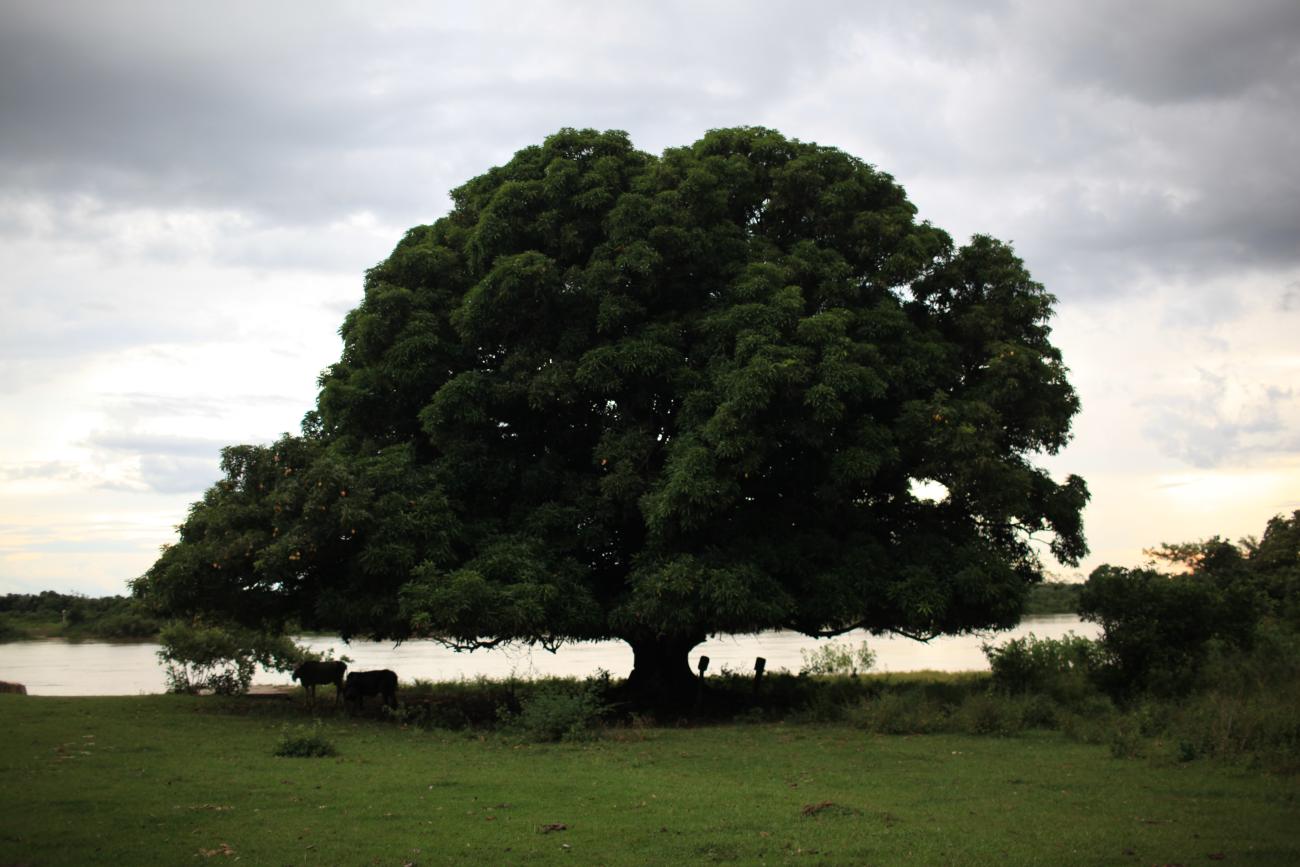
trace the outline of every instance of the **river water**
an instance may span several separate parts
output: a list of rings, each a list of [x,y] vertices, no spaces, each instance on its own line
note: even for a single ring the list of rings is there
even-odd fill
[[[617,677],[627,676],[632,666],[632,650],[623,642],[594,642],[565,645],[554,654],[538,648],[510,647],[461,654],[430,641],[413,641],[400,644],[307,637],[298,641],[312,649],[350,658],[350,670],[392,669],[404,680],[424,679],[440,681],[489,677],[587,676],[602,668]],[[156,656],[157,644],[80,642],[51,639],[0,644],[0,680],[24,684],[31,695],[129,695],[164,692],[165,678]],[[981,646],[985,642],[999,644],[1031,633],[1041,638],[1058,638],[1070,632],[1090,639],[1099,635],[1099,628],[1070,614],[1028,617],[1016,628],[1005,632],[938,638],[926,643],[896,636],[849,633],[835,640],[853,647],[865,640],[876,654],[875,672],[988,670]],[[702,654],[710,657],[709,674],[728,668],[736,672],[751,673],[756,656],[765,658],[768,672],[784,668],[797,673],[803,663],[801,652],[826,644],[794,632],[777,631],[757,634],[716,636],[695,648],[690,659],[693,670]],[[290,674],[259,669],[254,684],[291,684]]]

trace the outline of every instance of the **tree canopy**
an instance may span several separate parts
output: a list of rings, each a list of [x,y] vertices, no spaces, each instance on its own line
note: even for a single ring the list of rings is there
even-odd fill
[[[846,153],[757,128],[713,130],[696,143],[655,156],[637,151],[622,132],[563,130],[452,191],[454,207],[444,218],[408,231],[389,257],[366,273],[364,299],[342,323],[343,355],[320,377],[320,395],[299,436],[223,451],[223,478],[207,492],[135,591],[170,613],[215,615],[270,626],[286,623],[396,639],[427,636],[463,645],[618,638],[633,645],[637,677],[687,678],[686,651],[712,633],[787,628],[818,636],[860,628],[923,636],[1013,625],[1029,587],[1043,578],[1042,551],[1072,565],[1086,552],[1080,514],[1089,494],[1080,477],[1057,483],[1033,461],[1064,446],[1078,401],[1048,327],[1054,301],[1007,245],[980,235],[961,247],[917,214],[894,179]]]

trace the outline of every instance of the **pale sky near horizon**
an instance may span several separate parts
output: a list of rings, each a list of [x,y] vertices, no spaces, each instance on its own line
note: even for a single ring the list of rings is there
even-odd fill
[[[1140,565],[1143,549],[1163,542],[1260,533],[1268,517],[1300,508],[1300,3],[1289,0],[1126,2],[555,2],[462,4],[75,2],[0,2],[0,592],[118,593],[149,566],[193,502],[218,476],[219,448],[293,432],[315,399],[317,372],[338,358],[342,316],[360,300],[363,271],[385,257],[406,229],[447,213],[447,191],[564,126],[624,129],[642,151],[692,143],[710,128],[754,124],[844,150],[894,175],[925,218],[963,241],[978,231],[1008,241],[1058,300],[1054,334],[1083,402],[1070,447],[1045,461],[1055,475],[1082,474],[1094,494],[1084,518],[1093,554],[1067,578],[1104,563]]]

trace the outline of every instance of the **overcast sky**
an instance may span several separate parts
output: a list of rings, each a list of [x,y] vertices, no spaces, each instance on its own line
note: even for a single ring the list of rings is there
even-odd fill
[[[385,257],[407,227],[435,220],[449,209],[447,191],[564,126],[623,129],[646,152],[691,143],[709,128],[756,124],[847,151],[894,175],[926,218],[961,240],[978,231],[1009,241],[1059,300],[1054,332],[1084,403],[1072,445],[1047,463],[1055,474],[1080,473],[1094,491],[1085,522],[1093,552],[1076,575],[1103,563],[1140,565],[1143,547],[1210,536],[1259,533],[1268,517],[1300,506],[1300,3],[1277,2],[799,2],[346,3],[0,2],[0,593],[51,589],[96,595],[125,592],[218,472],[219,448],[293,432],[314,401],[316,373],[338,358],[341,317],[360,300],[363,271]]]

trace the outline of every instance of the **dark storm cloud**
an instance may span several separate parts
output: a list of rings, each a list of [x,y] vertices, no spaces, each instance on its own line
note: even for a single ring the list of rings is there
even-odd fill
[[[1295,263],[1300,255],[1300,172],[1295,167],[1300,7],[1293,2],[1120,4],[1099,5],[922,3],[888,9],[856,4],[661,3],[648,7],[587,3],[415,8],[304,4],[9,4],[0,38],[0,105],[7,133],[0,141],[0,186],[45,197],[89,195],[123,206],[195,207],[244,213],[254,224],[230,229],[209,253],[216,261],[266,267],[320,261],[329,251],[280,241],[263,226],[312,226],[363,210],[399,227],[429,221],[445,210],[447,190],[564,124],[625,128],[646,151],[689,142],[710,126],[768,122],[797,137],[813,137],[786,121],[803,116],[815,130],[829,117],[885,151],[857,153],[887,171],[969,179],[972,199],[1023,192],[1039,199],[1023,216],[971,227],[1010,236],[1065,275],[1083,258],[1108,270],[1076,281],[1077,290],[1128,282],[1135,266],[1196,268],[1215,262]],[[968,105],[947,101],[972,74],[982,86]]]
[[[377,169],[389,163],[368,133],[385,101],[367,99],[339,59],[354,56],[359,46],[343,44],[347,28],[328,33],[240,13],[180,4],[69,7],[20,4],[8,12],[0,40],[0,101],[9,121],[0,154],[0,167],[6,187],[81,192],[118,202],[249,206],[272,213],[304,215],[328,201],[336,209],[356,206],[353,173],[338,170],[340,160],[372,158]],[[267,42],[269,33],[287,40],[278,50]]]
[[[433,13],[424,20],[385,22],[382,12],[335,5],[322,17],[316,4],[201,6],[170,4],[10,5],[0,37],[0,104],[8,121],[0,152],[0,177],[8,188],[86,192],[116,201],[230,205],[300,222],[364,208],[432,217],[445,206],[444,193],[489,153],[497,159],[560,125],[654,118],[661,124],[710,104],[710,86],[735,87],[731,99],[767,100],[799,82],[787,73],[796,57],[822,56],[806,46],[829,39],[831,28],[813,16],[780,13],[791,25],[755,40],[772,22],[735,8],[698,12],[688,6],[621,27],[620,17],[597,6],[551,8],[546,15],[499,9],[459,23]],[[587,39],[592,28],[608,31],[608,41]],[[724,26],[732,31],[721,53],[717,41]],[[664,71],[650,79],[636,73],[656,66]],[[535,33],[519,20],[537,19]]]
[[[1216,0],[1162,0],[1140,3],[1113,0],[1065,7],[1050,3],[1030,14],[1052,19],[1041,23],[1043,58],[1063,81],[1090,85],[1152,105],[1174,102],[1229,99],[1256,90],[1265,98],[1294,98],[1300,55],[1300,5],[1290,0],[1254,0],[1226,3]]]

